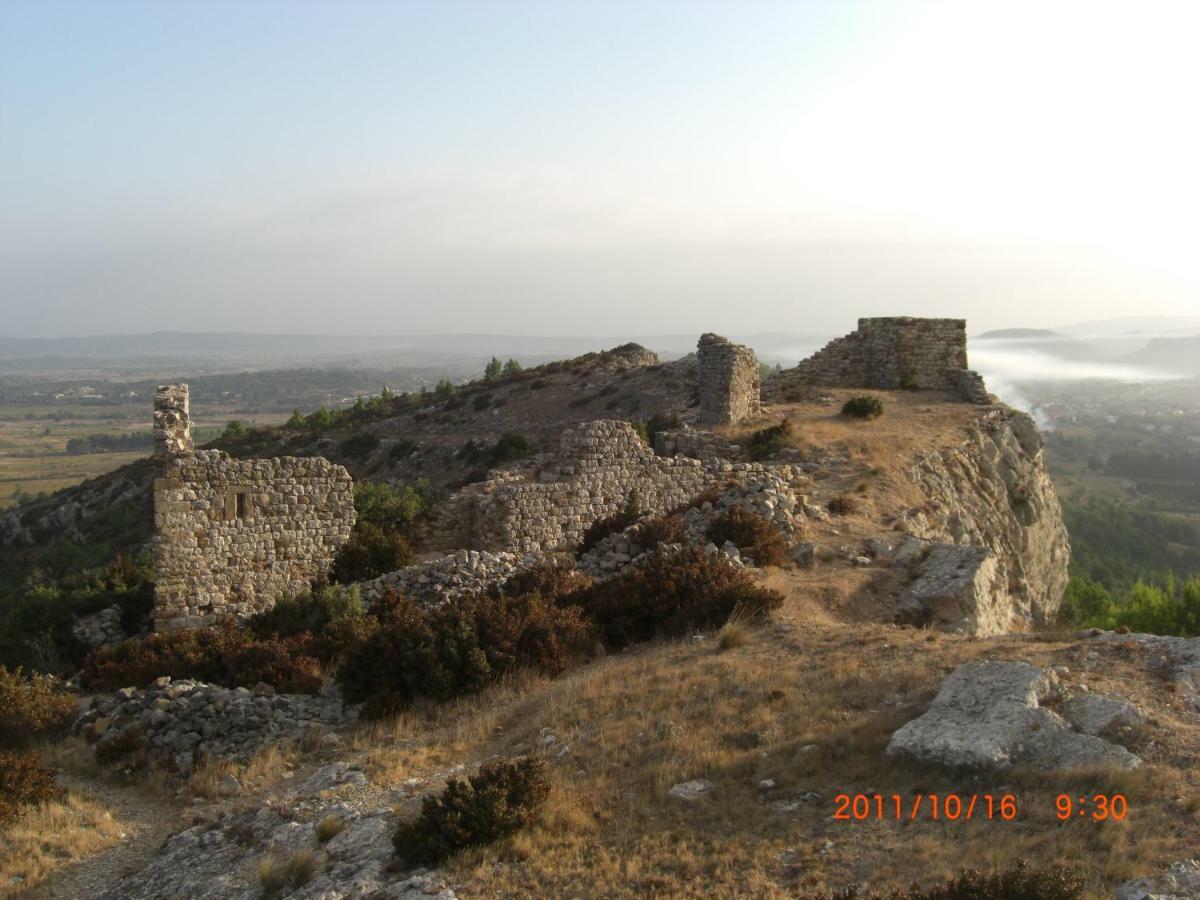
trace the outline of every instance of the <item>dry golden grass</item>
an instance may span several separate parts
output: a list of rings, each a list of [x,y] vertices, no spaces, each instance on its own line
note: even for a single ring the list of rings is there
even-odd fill
[[[0,896],[14,896],[44,881],[51,873],[74,861],[115,844],[124,836],[122,826],[99,804],[69,791],[62,799],[32,808],[18,820],[0,832]]]
[[[1180,701],[1155,679],[1138,652],[1114,647],[1087,679],[1093,690],[1123,694],[1160,713],[1139,750],[1148,763],[1137,773],[1089,772],[1068,776],[1019,771],[971,777],[924,769],[885,756],[891,732],[921,712],[946,674],[963,661],[983,656],[1085,668],[1088,646],[1055,637],[985,641],[886,626],[825,624],[793,601],[778,622],[750,628],[740,646],[721,648],[719,638],[651,645],[607,658],[554,681],[529,678],[495,688],[481,696],[362,728],[354,740],[370,776],[387,785],[460,761],[543,752],[551,759],[554,788],[538,826],[505,842],[460,854],[448,866],[463,896],[806,896],[866,880],[879,890],[950,875],[964,864],[988,869],[1024,855],[1035,865],[1085,864],[1095,892],[1186,855],[1200,837],[1200,821],[1186,810],[1186,798],[1200,795],[1192,763],[1200,740]],[[842,822],[831,819],[838,792],[911,796],[915,793],[1016,793],[1022,808],[1017,821]],[[1119,790],[1128,796],[1132,814],[1123,823],[1057,822],[1054,803],[1057,793],[1086,794]],[[712,795],[690,804],[667,796],[672,785],[701,777],[718,785]],[[558,737],[547,750],[540,739],[543,727]],[[764,778],[777,784],[769,793],[758,788]]]
[[[232,795],[242,790],[261,790],[278,780],[285,772],[294,769],[300,755],[296,747],[286,744],[281,745],[271,744],[258,751],[244,766],[227,759],[206,760],[196,767],[187,782],[185,792],[191,796],[213,800]],[[230,791],[231,778],[236,781],[239,791]]]

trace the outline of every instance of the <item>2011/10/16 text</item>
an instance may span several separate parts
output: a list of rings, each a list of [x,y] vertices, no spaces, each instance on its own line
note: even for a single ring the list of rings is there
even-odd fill
[[[989,794],[928,794],[918,793],[906,798],[898,794],[843,794],[836,795],[834,819],[848,821],[883,820],[915,820],[921,818],[950,821],[969,820],[974,818],[1013,821],[1017,816],[1020,807],[1014,794],[995,795]]]

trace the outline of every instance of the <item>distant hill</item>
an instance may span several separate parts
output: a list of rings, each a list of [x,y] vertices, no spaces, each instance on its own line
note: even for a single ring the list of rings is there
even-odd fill
[[[1121,357],[1121,362],[1178,374],[1200,375],[1200,333],[1183,337],[1159,337],[1151,339],[1145,347]]]
[[[1075,362],[1107,362],[1113,359],[1113,355],[1105,349],[1051,330],[1031,328],[1010,328],[988,331],[973,338],[977,352],[1002,351],[1034,352],[1061,360]]]
[[[1035,339],[1061,339],[1065,336],[1047,329],[1027,328],[1008,328],[989,331],[976,336],[977,340]]]

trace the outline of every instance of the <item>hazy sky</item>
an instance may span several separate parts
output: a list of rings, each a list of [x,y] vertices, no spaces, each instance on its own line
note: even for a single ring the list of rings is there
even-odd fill
[[[0,0],[0,335],[49,336],[170,329],[311,332],[516,332],[532,334],[848,330],[857,316],[901,313],[967,316],[972,328],[1055,324],[1122,314],[1200,313],[1199,3],[1010,0],[933,2],[585,2],[404,2]]]

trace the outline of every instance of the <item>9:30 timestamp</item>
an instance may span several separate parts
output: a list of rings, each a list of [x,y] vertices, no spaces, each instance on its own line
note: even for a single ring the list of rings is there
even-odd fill
[[[1124,794],[1096,794],[1088,796],[1077,796],[1063,793],[1056,796],[1056,814],[1058,819],[1062,821],[1081,818],[1090,818],[1096,821],[1124,821],[1128,815],[1129,809],[1127,799]]]

